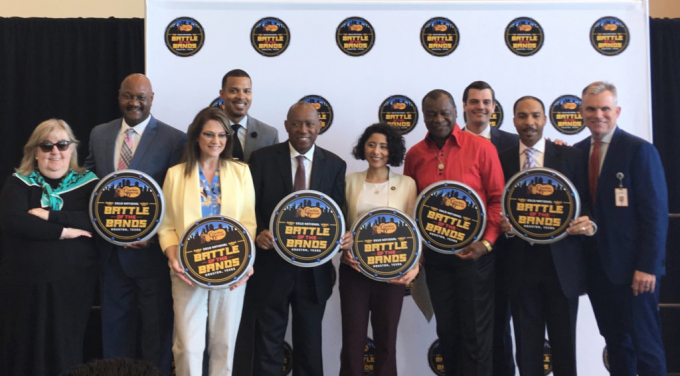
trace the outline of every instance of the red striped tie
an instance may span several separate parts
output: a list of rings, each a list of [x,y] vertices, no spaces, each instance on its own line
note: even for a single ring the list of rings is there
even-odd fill
[[[134,132],[134,128],[128,128],[126,131],[126,136],[121,147],[120,157],[118,165],[118,170],[123,170],[128,168],[130,164],[133,154],[132,152],[133,142],[131,134]]]

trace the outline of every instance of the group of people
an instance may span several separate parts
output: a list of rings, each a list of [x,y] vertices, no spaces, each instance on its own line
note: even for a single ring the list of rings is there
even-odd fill
[[[249,116],[253,84],[247,72],[237,69],[224,75],[220,96],[224,106],[204,108],[196,115],[186,134],[154,118],[150,112],[154,95],[149,79],[138,73],[124,79],[117,96],[123,117],[95,127],[90,135],[89,154],[82,169],[77,163],[77,139],[65,121],[52,119],[39,124],[26,144],[21,164],[7,181],[0,197],[0,222],[4,249],[0,265],[0,301],[13,303],[0,305],[0,368],[9,375],[57,375],[81,363],[85,329],[97,279],[101,279],[104,358],[141,358],[154,364],[163,376],[169,374],[173,354],[177,375],[202,375],[207,363],[208,375],[282,375],[285,335],[291,310],[295,376],[323,375],[321,336],[324,311],[334,285],[332,262],[311,268],[296,267],[276,254],[268,222],[278,203],[291,192],[309,189],[325,193],[344,209],[348,226],[371,209],[388,206],[412,214],[418,191],[441,180],[458,180],[475,190],[488,210],[487,227],[481,238],[454,256],[425,249],[421,262],[399,279],[380,283],[361,274],[350,254],[353,241],[349,231],[341,237],[339,279],[342,325],[341,376],[363,375],[366,332],[370,319],[375,343],[375,376],[397,375],[396,342],[405,286],[417,279],[427,289],[414,289],[413,293],[430,295],[446,374],[460,376],[515,375],[515,358],[521,375],[543,375],[543,343],[546,326],[552,347],[553,371],[556,376],[576,375],[576,318],[579,296],[588,292],[601,334],[606,339],[612,375],[665,375],[666,365],[658,314],[659,278],[663,274],[668,208],[664,173],[655,147],[617,127],[619,111],[615,86],[604,82],[591,83],[583,90],[581,114],[592,135],[572,147],[544,140],[542,133],[546,120],[544,103],[533,95],[519,98],[513,107],[516,135],[489,126],[495,103],[494,90],[484,81],[475,81],[464,90],[463,106],[468,122],[463,130],[456,124],[457,108],[451,93],[438,89],[426,94],[421,104],[428,135],[407,151],[404,138],[388,124],[370,124],[359,137],[351,155],[367,162],[367,170],[346,175],[346,162],[315,143],[321,127],[316,107],[303,101],[291,105],[284,123],[289,140],[279,143],[277,130]],[[533,244],[515,236],[509,223],[501,214],[501,196],[507,179],[523,169],[546,166],[562,173],[574,183],[581,197],[582,216],[571,222],[566,238],[548,245]],[[121,169],[140,170],[162,184],[167,210],[156,238],[119,247],[94,236],[87,208],[91,193],[99,178]],[[185,228],[199,218],[217,214],[239,220],[256,241],[256,264],[239,283],[226,290],[208,290],[193,285],[176,259],[179,240]],[[517,353],[514,357],[509,327],[512,315]],[[404,164],[403,176],[389,169]]]

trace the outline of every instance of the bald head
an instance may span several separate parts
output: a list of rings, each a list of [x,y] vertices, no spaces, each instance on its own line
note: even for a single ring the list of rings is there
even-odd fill
[[[309,111],[313,111],[316,115],[318,119],[318,112],[314,106],[310,103],[302,101],[298,102],[297,102],[290,107],[288,112],[287,115],[287,120],[290,120],[293,113],[293,112],[298,110],[305,109]]]
[[[147,119],[149,117],[154,95],[150,81],[144,74],[132,74],[126,77],[121,84],[118,97],[120,109],[123,115],[125,121],[128,126],[133,127]]]

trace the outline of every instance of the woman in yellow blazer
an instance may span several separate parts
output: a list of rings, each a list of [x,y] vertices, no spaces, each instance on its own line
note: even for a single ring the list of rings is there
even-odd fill
[[[374,376],[397,376],[396,363],[396,339],[398,322],[400,317],[405,288],[419,273],[419,264],[399,279],[388,283],[372,280],[360,273],[356,267],[357,261],[353,260],[349,251],[344,250],[339,273],[339,287],[341,303],[342,329],[341,376],[359,376],[364,374],[364,351],[370,312],[375,348]],[[409,177],[391,172],[387,165],[398,166],[403,162],[406,151],[403,138],[395,129],[384,123],[370,125],[359,139],[353,151],[354,158],[368,161],[368,170],[346,175],[346,205],[347,223],[350,228],[358,217],[373,209],[380,207],[392,207],[412,216],[417,193],[415,181]]]
[[[253,235],[256,229],[254,188],[248,165],[232,160],[233,132],[223,111],[216,108],[206,108],[197,115],[187,132],[188,138],[182,162],[168,170],[163,188],[166,206],[165,217],[159,231],[159,242],[167,257],[171,272],[175,330],[173,350],[177,375],[202,375],[204,350],[206,341],[206,322],[208,334],[209,375],[231,375],[235,342],[241,316],[245,287],[236,288],[247,281],[247,277],[230,290],[209,290],[194,286],[186,276],[177,259],[179,238],[187,227],[196,220],[209,215],[223,215],[238,220]]]

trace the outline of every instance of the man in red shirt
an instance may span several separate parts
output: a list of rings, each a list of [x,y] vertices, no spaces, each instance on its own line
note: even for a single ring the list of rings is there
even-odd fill
[[[495,147],[487,140],[470,133],[461,131],[455,122],[457,115],[455,103],[451,94],[443,90],[433,90],[423,98],[422,109],[428,133],[424,139],[409,150],[406,156],[404,174],[415,179],[419,191],[436,182],[444,180],[454,180],[468,185],[479,195],[487,210],[487,226],[481,240],[473,243],[456,255],[444,255],[425,248],[424,257],[427,283],[437,323],[437,329],[446,375],[492,376],[493,315],[494,305],[494,268],[495,254],[491,252],[492,246],[501,232],[499,224],[500,201],[504,185],[504,177]]]

